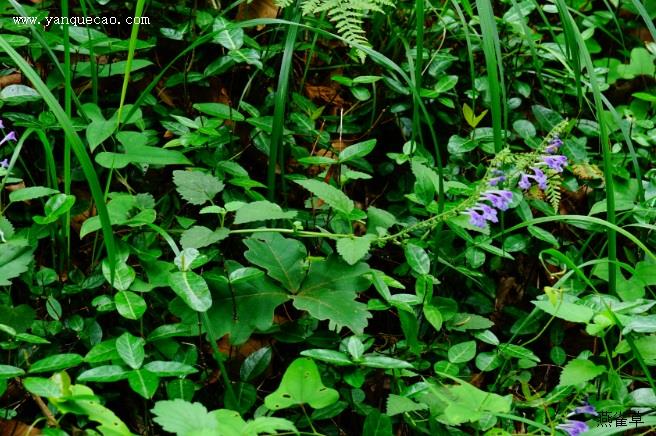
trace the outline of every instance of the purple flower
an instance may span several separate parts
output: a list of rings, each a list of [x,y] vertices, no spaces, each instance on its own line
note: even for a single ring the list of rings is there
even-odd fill
[[[16,136],[14,131],[13,131],[8,134],[0,141],[0,145],[1,145],[10,140],[15,141],[16,141]]]
[[[560,138],[556,137],[554,137],[549,143],[545,150],[547,153],[552,154],[556,153],[563,144],[563,142]]]
[[[533,179],[537,183],[539,188],[543,190],[547,189],[547,180],[546,176],[543,171],[536,167],[531,167],[535,175],[529,175],[525,173],[521,174],[518,186],[523,189],[530,189],[531,183],[529,179]]]
[[[557,425],[556,428],[564,431],[570,436],[577,436],[589,430],[589,426],[585,422],[573,420],[569,420],[564,423]]]
[[[568,417],[573,416],[579,414],[587,414],[595,416],[599,416],[594,406],[590,405],[587,400],[583,406],[576,407],[573,412],[572,412],[567,415]]]
[[[470,216],[469,223],[472,225],[480,228],[484,228],[486,224],[486,221],[483,215],[479,213],[474,209],[476,208],[471,208],[464,211]]]
[[[548,167],[557,172],[563,172],[563,167],[567,165],[567,157],[562,155],[554,155],[552,156],[543,156],[543,161]]]
[[[493,177],[488,181],[489,186],[496,186],[500,183],[505,181],[506,180],[506,176],[505,176],[503,171],[497,169],[493,169],[492,172]]]
[[[502,211],[507,210],[511,201],[513,196],[511,191],[503,190],[491,190],[484,193],[481,197],[482,199],[487,200],[496,208]]]
[[[9,167],[9,163],[7,158],[1,161],[0,162],[0,168],[7,169]]]
[[[3,121],[4,120],[0,119],[0,129],[4,129],[4,126]]]

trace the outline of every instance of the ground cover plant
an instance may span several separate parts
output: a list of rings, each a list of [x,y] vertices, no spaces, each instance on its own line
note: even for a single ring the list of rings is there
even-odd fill
[[[656,426],[656,296],[656,168],[656,49],[656,2],[631,0],[382,1],[378,0],[124,1],[101,0],[5,2],[0,7],[0,434],[31,435],[376,435],[572,435],[651,434]]]

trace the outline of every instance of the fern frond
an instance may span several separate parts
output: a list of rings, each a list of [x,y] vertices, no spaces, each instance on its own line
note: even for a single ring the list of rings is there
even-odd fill
[[[561,196],[561,188],[562,180],[560,174],[554,172],[548,179],[547,184],[546,196],[550,204],[556,213],[558,213],[560,204]]]
[[[289,6],[293,4],[294,0],[275,0],[275,5],[281,8],[284,8]]]

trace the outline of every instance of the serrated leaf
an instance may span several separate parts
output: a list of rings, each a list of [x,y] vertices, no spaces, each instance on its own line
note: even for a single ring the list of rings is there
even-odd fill
[[[386,414],[392,416],[400,414],[414,411],[423,410],[427,408],[427,404],[420,404],[416,402],[409,398],[393,394],[390,394],[387,399]]]
[[[10,192],[9,196],[10,202],[15,202],[26,201],[58,193],[59,191],[50,188],[39,186],[34,187],[29,187],[17,190]]]
[[[316,409],[326,407],[338,401],[339,395],[337,391],[323,385],[317,366],[310,358],[298,358],[292,362],[285,372],[277,390],[265,397],[265,406],[271,410],[278,410],[300,405],[307,404]]]
[[[22,242],[15,241],[11,241],[7,243],[0,242],[0,286],[11,286],[11,279],[18,277],[23,273],[27,271],[33,259],[33,253],[36,247],[28,246],[26,241]]]
[[[372,239],[371,235],[366,235],[362,237],[344,238],[338,239],[336,246],[338,254],[350,265],[354,265],[366,255],[369,251]]]
[[[559,384],[559,386],[570,386],[585,383],[606,372],[606,368],[602,366],[599,366],[588,360],[582,359],[574,359],[566,364],[561,373]]]
[[[287,239],[276,233],[268,233],[245,239],[244,243],[249,249],[244,253],[244,257],[253,264],[265,269],[270,277],[280,282],[284,288],[294,293],[298,291],[300,285],[304,278],[303,262],[307,256],[306,248],[300,241],[293,239]]]
[[[353,201],[340,190],[326,183],[312,179],[308,179],[304,180],[294,180],[294,182],[300,185],[322,200],[331,207],[337,211],[347,216],[349,216],[355,207]]]
[[[146,303],[142,297],[130,291],[120,291],[115,295],[114,300],[118,312],[122,316],[128,319],[137,320],[141,318],[147,309]]]
[[[261,200],[243,205],[242,207],[237,210],[235,217],[234,224],[242,224],[259,221],[283,219],[291,219],[295,217],[297,213],[294,211],[283,211],[281,207],[274,203],[265,200]]]
[[[179,399],[167,401],[158,401],[152,411],[155,416],[153,420],[159,424],[165,431],[179,435],[185,435],[190,434],[195,431],[209,431],[214,429],[218,426],[218,422],[213,416],[209,414],[205,406],[199,403],[192,403]]]
[[[52,372],[76,366],[83,362],[82,356],[72,353],[68,353],[66,354],[59,354],[50,356],[33,363],[30,367],[29,373]]]
[[[206,282],[201,276],[191,271],[178,271],[169,273],[168,280],[169,285],[178,296],[192,309],[198,312],[206,312],[212,305],[212,297]]]
[[[224,184],[212,175],[196,171],[186,171],[178,170],[173,172],[173,179],[177,190],[183,199],[192,204],[197,205],[202,205],[207,202],[212,200],[216,195],[223,190]]]
[[[140,368],[145,357],[145,351],[144,346],[145,342],[144,339],[135,337],[128,332],[124,332],[116,341],[116,350],[123,361],[129,366],[134,369]]]

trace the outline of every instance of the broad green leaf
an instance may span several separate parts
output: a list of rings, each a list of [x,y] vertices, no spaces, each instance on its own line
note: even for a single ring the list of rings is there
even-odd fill
[[[368,367],[388,369],[406,369],[413,368],[412,364],[408,362],[401,360],[381,355],[367,354],[362,359],[359,363],[360,365]]]
[[[29,187],[21,189],[16,190],[9,193],[9,198],[11,202],[15,202],[26,201],[58,193],[58,191],[50,188],[39,186],[34,187]]]
[[[430,304],[425,304],[423,307],[423,312],[424,316],[429,323],[434,327],[436,331],[440,331],[442,327],[443,319],[442,315],[440,311],[437,307]]]
[[[168,283],[173,290],[190,308],[198,312],[206,312],[212,305],[212,297],[206,282],[201,276],[191,271],[180,271],[170,273],[168,277]]]
[[[142,297],[130,291],[119,291],[114,298],[117,310],[120,315],[128,319],[137,320],[141,318],[147,309],[146,303]]]
[[[85,355],[84,360],[89,363],[98,363],[118,359],[119,357],[116,347],[116,339],[112,339],[100,342],[93,346],[89,352]]]
[[[381,413],[378,410],[374,409],[368,413],[363,425],[362,436],[394,436],[391,417]]]
[[[243,281],[251,281],[264,276],[264,272],[256,268],[250,267],[243,267],[235,270],[230,273],[228,279],[231,284],[236,284]]]
[[[159,385],[159,377],[145,369],[135,369],[128,374],[128,383],[132,390],[144,398],[149,399],[153,397]]]
[[[568,386],[586,383],[598,376],[606,372],[606,368],[603,366],[596,365],[591,361],[583,359],[574,359],[567,363],[563,369],[560,377],[559,386]]]
[[[6,379],[16,377],[25,374],[25,371],[20,368],[8,365],[0,365],[0,379]]]
[[[180,239],[180,243],[183,249],[190,248],[194,248],[199,249],[216,243],[228,237],[229,235],[229,229],[222,227],[214,231],[213,231],[206,227],[202,226],[194,226],[184,231]]]
[[[4,87],[0,92],[0,100],[4,101],[4,103],[11,105],[16,105],[29,102],[37,101],[42,98],[36,90],[28,86],[19,84],[11,84]]]
[[[58,354],[39,360],[31,365],[29,373],[52,372],[76,366],[83,362],[83,357],[77,354],[69,353],[71,354]]]
[[[136,273],[134,269],[127,264],[125,260],[118,259],[118,261],[114,267],[114,276],[113,287],[119,291],[126,291],[134,281],[136,277]],[[102,263],[102,272],[107,282],[110,282],[111,273],[109,263],[106,258]]]
[[[337,251],[344,260],[350,265],[354,265],[366,255],[369,251],[371,243],[374,238],[372,235],[366,235],[361,237],[343,238],[338,239],[336,246]]]
[[[294,182],[300,185],[322,200],[331,207],[337,211],[347,216],[349,216],[355,207],[353,201],[340,190],[324,182],[312,179],[308,179],[304,180],[294,180]]]
[[[77,382],[113,382],[127,378],[130,371],[123,367],[118,365],[102,365],[82,372],[77,378]]]
[[[452,363],[463,363],[467,362],[471,360],[475,357],[476,353],[476,341],[466,341],[454,345],[449,348],[448,353],[448,360]]]
[[[176,378],[166,383],[166,388],[167,396],[170,400],[177,399],[182,399],[188,401],[192,399],[195,393],[196,386],[194,382],[190,380],[182,378]]]
[[[30,393],[46,398],[58,398],[64,395],[59,385],[55,382],[53,380],[39,377],[28,377],[23,380],[23,387]]]
[[[111,120],[97,119],[88,124],[86,131],[86,137],[91,153],[102,143],[110,137],[111,137],[117,126],[116,120]]]
[[[161,377],[180,376],[184,376],[198,372],[193,366],[175,361],[151,361],[144,365],[144,368],[154,374]]]
[[[327,349],[309,349],[301,352],[301,355],[312,358],[318,360],[330,363],[334,365],[341,366],[349,366],[354,364],[348,356],[344,353],[338,351]]]
[[[284,288],[293,293],[297,292],[305,276],[303,267],[303,263],[307,255],[305,247],[300,241],[293,239],[287,239],[276,233],[267,233],[258,235],[244,240],[244,244],[249,248],[244,254],[244,257],[253,264],[265,269],[270,277],[280,282]]]
[[[425,250],[421,247],[412,243],[408,243],[404,245],[404,250],[405,256],[409,266],[419,275],[426,275],[430,273],[430,259],[428,255]]]
[[[220,103],[199,103],[193,104],[193,108],[205,114],[222,119],[237,121],[244,121],[245,117],[239,112],[235,109],[227,105]]]
[[[324,289],[328,289],[339,291],[360,292],[369,288],[370,284],[365,275],[370,271],[369,266],[365,263],[358,263],[355,265],[348,265],[335,256],[331,256],[324,260],[311,262],[308,273],[301,290],[304,292],[312,292]],[[339,270],[339,274],[334,273]]]
[[[242,381],[250,381],[262,374],[268,367],[271,361],[272,354],[271,347],[263,347],[250,354],[243,362],[240,369],[240,377]]]
[[[285,372],[277,390],[265,397],[265,406],[271,410],[278,410],[300,405],[306,404],[316,409],[326,407],[338,401],[339,395],[337,391],[323,385],[317,366],[311,358],[298,358],[292,362]]]
[[[536,362],[540,362],[540,358],[527,348],[513,344],[503,343],[498,345],[498,348],[501,353],[507,357],[514,357],[514,358],[531,360]]]
[[[243,429],[243,435],[258,434],[272,434],[293,433],[297,435],[298,431],[292,422],[286,419],[274,417],[261,416],[251,421],[248,421]]]
[[[552,304],[547,298],[531,301],[535,306],[547,313],[570,322],[581,323],[588,323],[594,315],[594,311],[590,308],[581,304],[577,304],[568,300],[569,296],[563,295],[563,299],[556,302],[556,305]]]
[[[367,324],[367,319],[372,317],[371,313],[367,310],[367,305],[359,302],[355,301],[356,295],[355,291],[341,290],[333,290],[328,288],[320,289],[304,290],[293,296],[293,304],[297,309],[306,311],[313,317],[319,320],[328,320],[330,329],[338,331],[345,326],[357,334],[362,334]]]
[[[202,205],[207,202],[212,200],[216,195],[223,190],[224,184],[212,175],[197,171],[186,171],[178,170],[173,172],[174,180],[177,190],[183,199],[192,204],[197,205]]]
[[[220,44],[224,47],[230,50],[234,50],[238,49],[243,45],[244,39],[244,30],[238,27],[232,26],[230,22],[224,18],[218,17],[214,20],[212,32],[219,32],[214,38],[213,41]]]
[[[129,366],[134,369],[140,368],[145,357],[145,351],[144,347],[145,343],[144,339],[133,336],[128,332],[124,332],[116,341],[116,350],[123,361]]]
[[[159,165],[191,165],[192,163],[179,151],[150,146],[138,145],[127,146],[124,153],[105,152],[98,153],[95,158],[96,163],[105,168],[123,168],[132,163],[136,164]]]
[[[155,416],[153,420],[160,425],[165,431],[179,435],[190,435],[197,431],[209,431],[217,428],[218,424],[217,420],[212,416],[202,404],[198,403],[192,403],[178,399],[167,401],[158,401],[152,411]]]
[[[431,203],[435,198],[435,194],[439,189],[439,177],[432,169],[414,159],[411,163],[411,170],[416,179],[414,187],[414,192],[422,203],[422,204],[427,205]]]
[[[54,222],[61,216],[70,210],[76,200],[74,196],[60,193],[54,195],[47,200],[44,208],[45,216],[35,215],[32,218],[37,224],[44,225]]]
[[[200,255],[199,249],[191,248],[185,248],[177,254],[174,260],[174,264],[180,271],[185,272],[191,270],[194,262]]]
[[[148,342],[156,341],[165,339],[173,337],[183,337],[196,335],[199,333],[194,333],[193,326],[188,325],[184,324],[166,324],[160,326],[156,328],[150,332],[147,338]]]
[[[254,330],[266,330],[272,326],[274,318],[274,310],[281,304],[289,300],[288,294],[263,275],[250,281],[243,281],[230,285],[225,276],[213,272],[205,274],[214,296],[214,303],[208,311],[208,317],[215,336],[219,337],[229,333],[231,343],[238,344],[247,341]]]
[[[281,207],[274,203],[265,200],[261,200],[243,205],[243,206],[238,209],[235,216],[234,224],[242,224],[259,221],[285,219],[293,219],[296,215],[296,211],[283,211]]]
[[[475,422],[479,420],[484,413],[509,413],[512,405],[512,395],[503,396],[483,391],[467,383],[460,381],[461,384],[444,387],[435,387],[429,392],[448,405],[438,417],[439,420],[450,425],[458,425],[467,422]]]
[[[355,159],[364,157],[365,156],[372,152],[375,147],[376,143],[376,139],[372,139],[365,141],[351,145],[342,150],[339,155],[339,162],[342,163]]]

